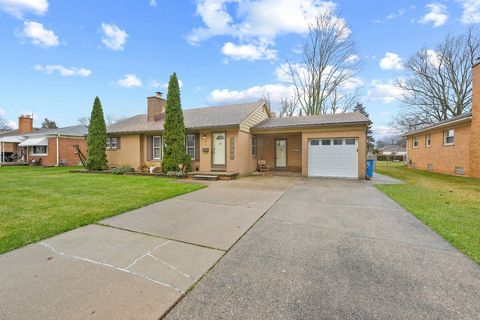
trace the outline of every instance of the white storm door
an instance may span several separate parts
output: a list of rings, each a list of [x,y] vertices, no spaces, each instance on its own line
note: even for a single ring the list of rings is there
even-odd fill
[[[222,165],[222,166],[226,164],[226,137],[224,132],[220,133],[214,133],[212,134],[213,144],[213,154],[212,159],[213,161],[213,165]]]
[[[287,141],[282,139],[283,140],[276,140],[275,143],[275,150],[276,156],[275,167],[280,168],[286,168],[287,166]]]

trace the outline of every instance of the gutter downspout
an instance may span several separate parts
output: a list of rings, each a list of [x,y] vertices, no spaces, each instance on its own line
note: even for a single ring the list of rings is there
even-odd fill
[[[56,166],[59,166],[59,134],[57,134],[56,141]]]
[[[0,145],[0,155],[1,153],[0,165],[1,167],[1,165],[4,161],[4,142],[2,141]]]

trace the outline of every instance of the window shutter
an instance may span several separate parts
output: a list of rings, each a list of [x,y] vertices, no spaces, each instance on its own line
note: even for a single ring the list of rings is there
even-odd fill
[[[120,149],[121,147],[121,137],[119,137],[121,136],[117,137],[117,149]]]
[[[200,161],[200,135],[201,134],[197,133],[195,135],[195,161]]]
[[[153,136],[147,136],[147,160],[149,161],[153,159]]]

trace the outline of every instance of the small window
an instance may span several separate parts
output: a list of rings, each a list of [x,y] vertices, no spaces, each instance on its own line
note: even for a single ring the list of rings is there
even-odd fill
[[[189,156],[190,156],[191,160],[195,160],[196,155],[195,152],[195,135],[193,134],[187,134],[186,137],[186,151]]]
[[[433,164],[429,163],[428,165],[427,163],[427,170],[429,171],[433,171]]]
[[[314,146],[318,146],[319,144],[319,140],[311,140],[310,143],[310,145]]]
[[[235,149],[234,138],[235,137],[230,137],[230,160],[234,160]]]
[[[324,140],[326,139],[322,140],[322,144],[323,146],[330,145],[331,145],[331,140]]]
[[[257,138],[256,136],[252,136],[252,156],[255,157],[256,157],[257,153]]]
[[[152,156],[153,154],[153,159],[158,160],[160,160],[162,157],[162,141],[161,136],[154,136],[152,145],[153,149]]]
[[[425,137],[425,145],[426,147],[430,147],[431,145],[431,135],[429,134],[428,133]]]
[[[343,139],[334,139],[333,142],[334,145],[343,145]]]
[[[455,174],[459,175],[463,175],[465,174],[464,172],[464,168],[462,167],[455,167]]]
[[[32,149],[31,155],[47,155],[47,146],[33,146]]]
[[[107,137],[106,144],[106,148],[109,149],[118,149],[119,145],[119,138],[117,137]]]
[[[414,148],[418,148],[418,136],[414,136],[413,139],[413,146]]]
[[[354,145],[356,144],[356,140],[354,139],[345,139],[345,144],[348,145]]]
[[[454,143],[454,129],[444,130],[444,145],[453,145]]]

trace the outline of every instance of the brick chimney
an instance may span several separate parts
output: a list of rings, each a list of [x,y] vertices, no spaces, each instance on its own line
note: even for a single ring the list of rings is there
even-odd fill
[[[21,115],[18,119],[18,130],[20,134],[22,134],[31,133],[33,130],[33,116],[31,115]]]
[[[153,96],[147,97],[147,107],[148,121],[157,121],[161,119],[165,116],[166,106],[166,100],[162,98],[162,93],[160,92],[156,92],[155,96]]]
[[[480,178],[480,113],[480,58],[473,67],[472,99],[472,120],[470,134],[470,176],[476,177]]]

